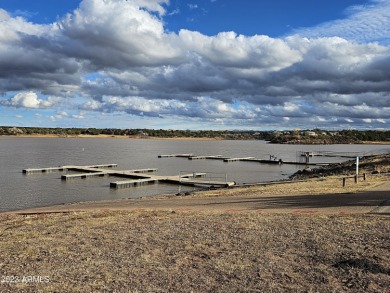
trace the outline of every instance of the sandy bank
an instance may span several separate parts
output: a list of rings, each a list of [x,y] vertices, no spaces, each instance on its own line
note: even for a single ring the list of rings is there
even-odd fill
[[[342,188],[340,178],[286,184],[201,192],[188,196],[176,196],[170,195],[137,199],[82,203],[0,214],[0,249],[1,253],[0,269],[2,280],[0,287],[1,292],[143,292],[386,292],[390,283],[390,257],[388,249],[390,230],[390,182],[387,178],[377,176],[356,184],[349,181],[346,188]],[[22,283],[24,276],[35,276],[38,281]],[[379,206],[388,209],[378,214]]]
[[[228,212],[205,211],[199,212],[183,211],[100,211],[29,215],[0,215],[0,250],[2,254],[0,270],[4,279],[0,286],[0,292],[352,292],[387,292],[390,284],[390,257],[388,249],[390,230],[390,217],[379,215],[319,215],[314,213],[272,214],[258,211],[242,213],[232,210]],[[39,276],[43,282],[10,282],[21,279],[25,276]]]

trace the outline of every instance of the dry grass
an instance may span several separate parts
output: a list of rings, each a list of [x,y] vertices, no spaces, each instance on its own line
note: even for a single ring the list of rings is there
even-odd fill
[[[229,214],[224,213],[152,212],[96,212],[26,216],[10,215],[1,215],[0,232],[0,274],[21,276],[30,275],[49,276],[50,283],[0,283],[0,292],[201,292],[385,292],[390,286],[389,217],[365,215],[347,216],[260,214],[253,212]]]
[[[354,178],[348,178],[345,187],[342,187],[342,177],[338,176],[325,177],[321,179],[309,179],[305,181],[280,184],[272,184],[268,185],[252,186],[244,188],[222,189],[195,193],[195,196],[203,197],[234,196],[244,196],[267,195],[287,194],[291,195],[312,194],[324,194],[353,193],[370,189],[388,180],[388,176],[367,175],[367,180],[365,181],[360,177],[358,184],[354,184]]]

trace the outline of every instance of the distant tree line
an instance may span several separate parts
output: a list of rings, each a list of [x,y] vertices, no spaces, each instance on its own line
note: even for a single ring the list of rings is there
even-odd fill
[[[31,127],[18,127],[0,126],[0,135],[51,135],[66,136],[89,135],[101,135],[124,136],[154,137],[169,138],[181,137],[184,138],[215,138],[237,140],[262,139],[263,140],[271,138],[271,131],[235,131],[225,130],[221,131],[213,130],[200,130],[196,131],[188,130],[143,129],[123,129],[107,128],[103,129],[93,128],[53,128]]]
[[[0,126],[0,135],[56,135],[66,137],[66,136],[89,135],[101,135],[124,136],[132,137],[136,136],[141,137],[182,138],[212,138],[230,140],[266,140],[275,143],[356,143],[367,141],[373,142],[378,141],[390,141],[390,130],[350,130],[330,131],[318,129],[308,130],[269,131],[260,131],[248,130],[244,131],[236,130],[177,130],[155,129],[125,129],[107,128],[103,129],[93,128],[57,128],[25,127]]]
[[[272,133],[270,141],[273,143],[300,144],[331,144],[371,142],[390,142],[390,130],[350,130],[330,131],[318,129],[314,129],[312,130],[297,130],[287,131],[279,132],[281,131],[276,131]]]
[[[344,131],[340,131],[340,135],[344,137],[348,137],[353,138],[358,141],[390,141],[390,132],[389,130],[385,131],[381,131],[369,130],[365,131],[349,130],[342,130]]]

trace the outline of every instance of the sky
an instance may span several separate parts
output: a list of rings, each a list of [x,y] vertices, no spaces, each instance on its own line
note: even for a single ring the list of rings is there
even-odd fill
[[[347,129],[389,129],[390,117],[390,0],[340,0],[334,1],[310,0],[275,0],[269,1],[237,0],[65,0],[0,0],[0,125],[43,127],[193,129],[279,130],[296,128]]]

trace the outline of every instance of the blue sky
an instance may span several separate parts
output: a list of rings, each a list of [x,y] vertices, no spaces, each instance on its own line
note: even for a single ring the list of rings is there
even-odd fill
[[[166,128],[181,129],[237,129],[338,128],[375,129],[388,128],[390,117],[390,47],[390,0],[289,1],[285,0],[264,1],[204,0],[200,1],[158,0],[124,0],[42,1],[0,0],[0,125],[68,127]]]
[[[249,35],[264,34],[273,37],[278,37],[289,33],[295,28],[314,26],[320,23],[341,18],[345,16],[345,9],[353,5],[363,4],[367,1],[339,0],[341,1],[318,1],[298,0],[294,1],[288,0],[270,1],[236,0],[214,1],[206,0],[189,2],[176,0],[171,2],[170,13],[180,12],[167,17],[167,27],[173,31],[177,31],[183,28],[199,31],[208,35],[215,35],[222,31],[234,31],[239,34]]]
[[[338,19],[345,17],[347,8],[358,5],[365,5],[367,1],[346,0],[330,1],[287,0],[265,1],[241,0],[214,0],[188,1],[172,0],[165,6],[167,10],[164,20],[166,24],[166,29],[177,32],[181,29],[196,30],[208,35],[215,35],[222,31],[234,31],[239,34],[249,35],[264,34],[273,37],[278,37],[289,33],[294,29],[305,27],[315,26],[321,23]],[[30,1],[24,0],[0,0],[0,7],[10,12],[15,16],[22,16],[35,23],[53,23],[67,13],[72,13],[80,4],[80,0],[55,1],[51,0]]]

